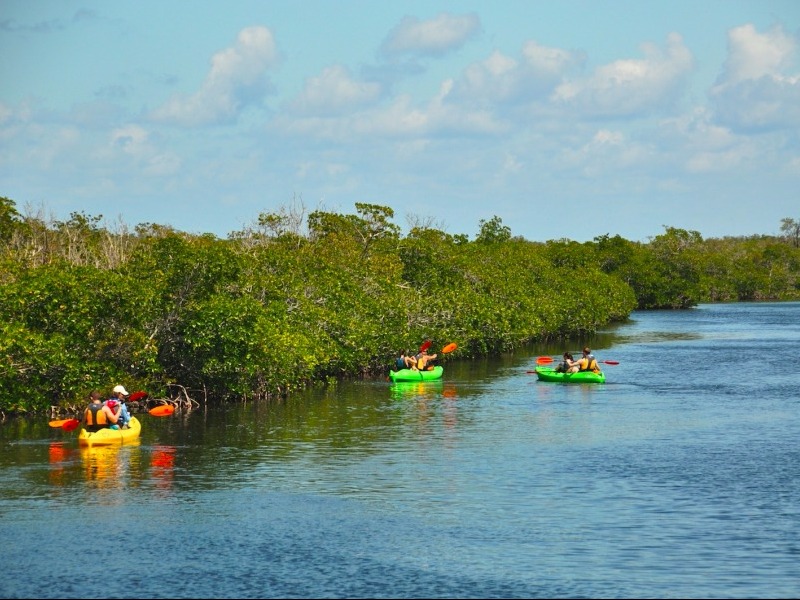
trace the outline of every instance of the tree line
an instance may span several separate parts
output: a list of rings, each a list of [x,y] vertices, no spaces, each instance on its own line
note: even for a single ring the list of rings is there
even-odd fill
[[[12,200],[0,197],[0,414],[21,414],[82,402],[89,392],[119,383],[166,397],[174,384],[199,392],[211,403],[282,397],[302,387],[339,378],[382,375],[400,350],[412,349],[427,337],[439,344],[457,341],[461,357],[505,352],[532,342],[591,333],[611,322],[623,320],[636,308],[688,308],[700,302],[800,299],[800,253],[794,219],[783,219],[785,236],[703,239],[698,232],[668,227],[645,244],[605,235],[584,244],[564,239],[536,242],[514,236],[498,216],[481,222],[475,239],[447,233],[427,223],[417,223],[403,236],[390,207],[356,202],[354,215],[306,210],[301,204],[259,215],[254,223],[221,239],[211,234],[190,234],[159,224],[106,226],[102,217],[73,213],[66,222],[19,212]]]

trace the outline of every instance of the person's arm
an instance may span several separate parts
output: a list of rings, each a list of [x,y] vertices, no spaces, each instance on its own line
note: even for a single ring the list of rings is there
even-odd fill
[[[108,419],[112,424],[116,424],[118,421],[118,414],[111,410],[108,406],[104,406],[103,411],[106,415]]]

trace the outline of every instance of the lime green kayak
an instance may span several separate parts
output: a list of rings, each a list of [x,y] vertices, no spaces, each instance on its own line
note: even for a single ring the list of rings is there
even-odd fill
[[[535,369],[539,381],[569,383],[605,383],[605,377],[604,372],[596,373],[589,371],[573,373],[567,373],[557,372],[554,368],[541,366],[537,366]]]
[[[411,369],[404,369],[396,371],[390,371],[389,376],[392,381],[425,381],[441,379],[443,372],[443,367],[437,365],[431,370],[422,371]]]

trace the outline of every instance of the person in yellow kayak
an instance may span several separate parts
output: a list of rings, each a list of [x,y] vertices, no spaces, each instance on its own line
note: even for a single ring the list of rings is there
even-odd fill
[[[129,394],[122,385],[118,385],[113,388],[113,396],[105,403],[114,411],[118,418],[119,429],[128,429],[131,416],[125,403],[126,399]]]
[[[601,371],[595,358],[592,354],[589,347],[583,347],[582,356],[577,362],[580,372],[590,371],[594,373],[600,373]]]
[[[118,428],[118,417],[116,412],[106,404],[102,403],[101,399],[101,395],[98,391],[93,391],[90,396],[90,403],[85,410],[84,415],[84,425],[86,430],[90,432],[95,432],[108,427]]]

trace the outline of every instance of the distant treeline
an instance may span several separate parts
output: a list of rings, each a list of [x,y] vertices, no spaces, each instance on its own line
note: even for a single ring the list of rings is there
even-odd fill
[[[453,341],[459,345],[455,356],[476,356],[511,350],[531,342],[592,333],[609,322],[624,320],[636,308],[688,308],[699,302],[800,299],[799,223],[784,218],[784,237],[762,236],[703,240],[698,232],[669,228],[646,244],[606,235],[584,244],[565,240],[534,242],[514,237],[498,216],[483,222],[474,241],[419,222],[402,235],[390,207],[356,203],[356,215],[306,210],[298,205],[259,215],[256,223],[223,239],[210,234],[197,235],[154,224],[107,228],[102,217],[73,213],[67,222],[19,213],[13,200],[0,197],[0,414],[15,414],[81,404],[92,389],[107,391],[115,384],[166,396],[176,383],[214,403],[276,397],[316,382],[383,374],[400,350],[415,350],[423,339],[432,338],[435,349]]]

